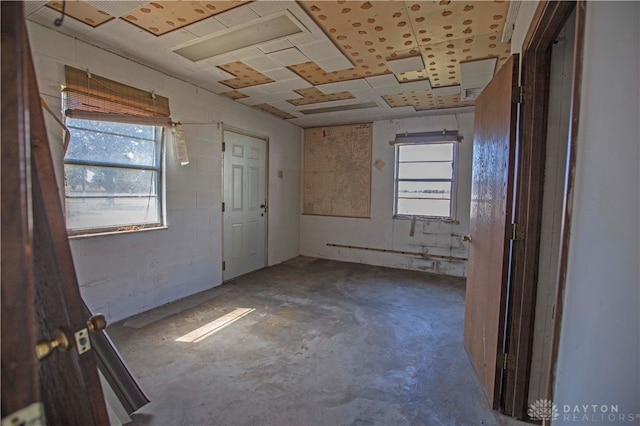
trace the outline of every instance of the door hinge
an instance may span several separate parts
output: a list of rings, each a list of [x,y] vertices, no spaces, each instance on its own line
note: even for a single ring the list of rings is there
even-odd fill
[[[225,202],[222,202],[222,212],[225,212]]]
[[[515,357],[512,355],[505,353],[499,353],[497,357],[497,367],[500,369],[510,371],[514,371],[515,369]]]
[[[44,406],[42,402],[35,402],[3,418],[1,422],[2,426],[13,426],[17,425],[34,426],[38,426],[45,425],[46,421],[45,422]]]
[[[222,263],[222,271],[225,271],[226,269],[226,263],[224,260]]]
[[[525,235],[525,231],[523,226],[516,223],[512,223],[507,225],[507,233],[509,237],[510,240],[516,241],[520,241],[524,240]]]
[[[222,152],[225,152],[226,148],[226,143],[224,142],[222,142]]]
[[[526,87],[522,86],[518,86],[513,89],[512,96],[512,102],[518,104],[531,100],[531,95],[529,91]]]

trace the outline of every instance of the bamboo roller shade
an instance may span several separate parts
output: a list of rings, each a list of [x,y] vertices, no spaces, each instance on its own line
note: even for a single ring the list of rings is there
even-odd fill
[[[65,66],[66,86],[65,90],[66,98],[66,115],[77,115],[81,113],[117,114],[142,117],[157,117],[168,118],[170,115],[169,102],[168,98],[110,80],[94,74],[90,75],[87,71]]]

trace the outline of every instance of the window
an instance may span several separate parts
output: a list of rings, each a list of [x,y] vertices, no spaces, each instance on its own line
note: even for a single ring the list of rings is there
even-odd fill
[[[401,145],[396,145],[395,207],[395,216],[415,216],[451,219],[453,216],[454,169],[456,142],[443,142],[439,143],[432,143]]]
[[[154,93],[129,86],[83,70],[65,66],[65,85],[63,89],[63,104],[66,121],[71,137],[65,144],[64,164],[66,213],[67,228],[70,234],[86,234],[114,231],[128,231],[162,226],[164,222],[163,202],[164,184],[164,153],[163,130],[172,124],[168,99]]]
[[[71,234],[88,233],[123,230],[135,230],[146,227],[155,227],[163,224],[162,198],[164,183],[162,170],[163,160],[163,128],[158,126],[121,123],[70,118],[65,119],[71,135],[64,160],[66,211],[67,228]]]

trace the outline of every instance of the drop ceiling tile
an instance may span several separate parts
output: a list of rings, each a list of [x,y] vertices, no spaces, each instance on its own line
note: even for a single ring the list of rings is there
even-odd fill
[[[226,26],[214,18],[211,17],[185,27],[186,30],[200,37],[207,36],[221,30],[227,28]]]
[[[255,107],[263,110],[282,119],[292,119],[296,117],[296,116],[287,112],[277,109],[270,105],[265,103],[266,104],[255,105]]]
[[[244,1],[228,1],[206,2],[184,1],[152,1],[131,11],[122,18],[156,35],[161,35],[194,23],[223,12],[241,6]]]
[[[288,66],[307,62],[310,60],[305,55],[295,48],[292,48],[268,54],[268,57],[272,59],[277,62],[283,66]]]
[[[318,90],[325,94],[329,94],[341,92],[346,91],[351,91],[364,90],[371,89],[371,87],[365,78],[360,79],[338,82],[319,85],[316,86]]]
[[[110,20],[115,19],[112,15],[91,5],[86,2],[79,1],[75,2],[69,2],[65,5],[59,1],[51,1],[46,5],[61,13],[63,9],[66,17],[72,18],[89,25],[92,27],[97,27]]]
[[[328,40],[322,40],[320,41],[316,41],[312,43],[307,44],[297,45],[297,48],[306,56],[313,61],[320,59],[338,56],[343,56],[339,49]]]
[[[184,26],[204,19],[213,15],[213,10],[194,2],[150,2],[134,9],[121,18],[155,35],[162,35],[173,31]]]
[[[274,104],[278,102],[281,102],[291,107],[290,103],[286,102],[287,99],[291,99],[300,96],[292,90],[287,91],[266,95],[263,97],[265,101],[270,104]],[[295,109],[294,107],[290,109]],[[281,109],[283,108],[277,107]]]
[[[295,16],[299,19],[299,20],[311,33],[323,38],[324,39],[328,39],[322,30],[310,16],[304,10],[297,2],[290,1],[292,2],[287,2],[287,9]]]
[[[247,105],[252,106],[252,105],[261,104],[266,102],[264,96],[249,96],[243,98],[237,99],[236,98],[237,102]]]
[[[447,86],[432,88],[432,92],[434,96],[441,97],[449,96],[453,95],[460,94],[460,86],[458,85],[454,85],[452,86]]]
[[[277,108],[291,113],[295,113],[299,108],[284,100],[285,101],[276,101],[268,102],[272,105]]]
[[[329,95],[321,93],[317,88],[313,87],[311,88],[296,90],[298,97],[287,100],[293,105],[300,106],[319,104],[322,103],[322,107],[331,106],[336,102],[356,99],[351,93],[347,92],[334,93]]]
[[[401,93],[401,94],[385,96],[384,101],[392,108],[407,106],[414,107],[417,111],[418,109],[437,108],[440,100],[427,90],[420,90],[418,91],[410,91]]]
[[[28,16],[34,13],[48,2],[47,0],[30,0],[32,1],[27,1],[23,2],[24,6],[24,13],[25,17],[30,17]]]
[[[60,18],[60,13],[57,11],[48,7],[43,7],[29,15],[29,20],[45,27],[50,28],[72,37],[76,37],[87,33],[93,30],[91,26],[74,19],[65,19],[63,25],[59,27],[54,27],[54,21]]]
[[[257,1],[248,4],[247,6],[253,11],[260,16],[266,16],[287,9],[289,5],[289,2],[281,1]]]
[[[416,111],[414,107],[412,106],[405,106],[401,107],[393,108],[394,113],[398,114],[395,116],[398,116],[402,114],[414,114]]]
[[[417,8],[412,8],[408,10],[414,30],[419,36],[418,40],[421,46],[429,44],[466,38],[470,36],[502,31],[509,6],[509,2],[455,2],[420,2]]]
[[[341,55],[339,56],[321,59],[316,59],[314,62],[322,69],[327,72],[339,71],[353,68],[354,66],[345,56]]]
[[[231,27],[240,24],[259,18],[260,16],[250,8],[245,6],[241,6],[215,15],[215,19],[227,27]]]
[[[399,59],[387,60],[387,64],[390,69],[396,74],[409,72],[416,71],[420,71],[425,69],[425,65],[422,56],[418,55],[419,56],[415,56]]]
[[[396,77],[400,83],[412,82],[413,81],[427,80],[429,77],[428,71],[424,68],[423,70],[400,73],[396,74]]]
[[[194,79],[195,78],[199,77],[202,82],[203,80],[203,86],[209,90],[217,94],[228,91],[229,87],[220,83],[217,81],[212,81],[207,79],[206,76],[199,73],[195,73]]]
[[[394,74],[387,74],[383,75],[376,76],[370,77],[365,78],[372,88],[392,87],[398,87],[399,83],[397,79]]]
[[[375,89],[371,88],[370,89],[364,90],[352,90],[351,92],[357,99],[365,101],[376,100],[380,99],[380,95],[377,93]]]
[[[174,47],[193,40],[197,38],[196,35],[184,29],[179,29],[160,36],[154,37],[147,43],[149,47],[164,49],[168,50]]]
[[[287,91],[291,91],[310,88],[312,86],[307,82],[299,77],[292,79],[274,82],[263,85],[263,90],[264,88],[266,94],[275,94]]]
[[[399,85],[402,92],[414,91],[423,90],[431,90],[432,88],[429,82],[429,80],[423,80],[419,81],[416,81],[412,82],[402,83]]]
[[[276,81],[290,80],[300,78],[297,74],[288,69],[278,65],[278,68],[271,70],[266,71],[263,73]]]
[[[243,62],[260,72],[264,73],[278,69],[283,69],[280,64],[273,60],[268,57],[260,51],[260,55],[253,57],[244,59]],[[269,76],[275,80],[280,80],[270,75]],[[289,71],[291,74],[296,75],[290,71]]]
[[[227,54],[225,55],[217,56],[213,58],[206,60],[205,63],[213,66],[217,66],[229,63],[235,62],[236,60],[231,54]]]
[[[461,85],[462,88],[484,88],[492,78],[496,68],[497,58],[491,58],[460,63]]]
[[[237,91],[247,96],[252,97],[260,97],[268,94],[269,93],[264,90],[264,86],[266,86],[266,84],[261,84],[263,85],[260,85],[245,87],[237,89]]]
[[[237,91],[232,90],[230,91],[220,93],[220,95],[227,97],[233,100],[237,100],[246,99],[248,96],[242,93]]]
[[[287,38],[293,45],[297,46],[311,43],[327,39],[325,35],[321,33],[316,32],[316,33],[311,32],[309,33],[303,33],[295,34],[291,36],[287,37]]]
[[[294,45],[288,40],[284,39],[284,40],[266,43],[259,45],[258,48],[265,53],[271,53],[275,52],[280,51],[294,47]]]
[[[196,71],[189,74],[185,74],[184,77],[187,81],[194,82],[201,87],[202,87],[217,94],[230,91],[229,87],[218,82],[210,78],[211,75],[200,71]]]
[[[94,0],[85,0],[86,3],[92,5],[98,9],[108,13],[112,16],[116,17],[120,17],[124,15],[138,7],[142,6],[144,4],[148,1],[136,1],[132,0],[124,1],[116,1]]]
[[[255,47],[247,47],[242,49],[231,52],[230,54],[237,59],[244,62],[246,58],[251,58],[259,56],[264,55],[262,51]]]
[[[114,19],[91,31],[92,38],[97,39],[103,39],[110,42],[116,43],[123,48],[128,46],[136,48],[145,43],[157,40],[157,37],[121,19]],[[136,40],[136,43],[131,43],[131,40]]]
[[[226,71],[231,73],[236,76],[236,78],[222,81],[222,83],[237,90],[237,89],[254,86],[257,86],[273,82],[272,79],[257,71],[240,61],[236,61],[226,64],[220,65],[219,67]]]
[[[374,89],[378,94],[382,96],[398,94],[403,92],[399,85],[397,86],[379,87]]]
[[[209,65],[205,68],[201,68],[201,72],[207,75],[207,77],[214,81],[219,81],[223,80],[232,79],[236,77],[234,75],[223,70],[218,67]]]

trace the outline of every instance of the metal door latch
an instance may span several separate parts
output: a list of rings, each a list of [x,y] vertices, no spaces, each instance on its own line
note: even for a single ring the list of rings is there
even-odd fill
[[[83,354],[91,349],[91,342],[89,336],[89,332],[96,333],[106,328],[106,321],[103,315],[99,314],[91,317],[87,322],[87,327],[79,330],[74,333],[75,345],[79,355]],[[36,355],[38,360],[42,360],[48,357],[56,348],[66,352],[71,346],[71,342],[66,332],[59,328],[53,332],[53,339],[47,341],[39,342],[36,346]]]

